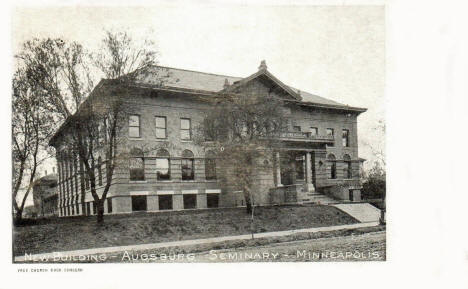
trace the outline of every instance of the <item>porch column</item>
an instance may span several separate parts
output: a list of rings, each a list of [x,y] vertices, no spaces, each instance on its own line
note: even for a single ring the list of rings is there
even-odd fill
[[[277,188],[282,186],[281,180],[281,176],[280,159],[280,154],[279,152],[275,152],[275,160],[276,176],[276,180],[275,180]]]
[[[307,191],[312,192],[310,191],[315,191],[315,189],[312,182],[312,177],[311,156],[311,152],[307,152],[306,155],[305,163],[306,171],[306,177],[305,175],[306,182],[305,187]]]

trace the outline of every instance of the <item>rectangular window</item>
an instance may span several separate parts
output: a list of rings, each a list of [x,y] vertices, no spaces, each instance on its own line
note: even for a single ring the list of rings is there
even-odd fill
[[[316,127],[312,127],[311,126],[310,131],[311,136],[317,136],[318,134],[318,128]]]
[[[159,206],[159,210],[172,210],[173,207],[172,202],[172,195],[159,195],[158,198]]]
[[[108,213],[112,213],[112,199],[107,199],[107,201]]]
[[[163,139],[167,138],[166,127],[167,123],[166,122],[166,117],[157,116],[156,119],[156,138],[159,139]]]
[[[349,147],[349,130],[345,129],[343,129],[342,134],[342,143],[343,147]]]
[[[187,118],[181,118],[181,139],[184,140],[190,140],[191,138],[191,120]]]
[[[197,195],[195,194],[185,194],[183,195],[184,209],[195,209],[196,207],[196,200]]]
[[[210,208],[215,208],[219,207],[219,194],[207,194],[207,207]]]
[[[301,132],[301,127],[299,126],[293,126],[293,131],[296,132]]]
[[[86,205],[86,214],[87,216],[91,215],[90,202],[87,202]]]
[[[131,197],[132,201],[132,211],[146,211],[147,209],[147,200],[146,195],[136,195],[138,196],[133,196]]]
[[[130,115],[129,118],[129,137],[138,138],[140,137],[140,116],[138,115]]]

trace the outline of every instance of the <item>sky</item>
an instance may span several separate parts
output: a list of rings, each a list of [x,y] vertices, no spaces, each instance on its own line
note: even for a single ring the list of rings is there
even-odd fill
[[[368,144],[377,149],[384,149],[385,138],[382,132],[374,129],[380,120],[385,120],[385,6],[280,6],[225,4],[179,4],[161,4],[157,6],[133,7],[87,7],[81,6],[53,8],[14,8],[12,19],[12,42],[13,52],[18,51],[22,42],[33,37],[61,37],[67,40],[80,42],[89,49],[97,49],[106,30],[126,30],[137,39],[151,37],[156,41],[159,54],[159,65],[220,74],[244,77],[256,72],[261,60],[266,60],[268,70],[283,82],[298,89],[353,106],[364,107],[369,110],[358,117],[359,156],[368,160],[365,165],[370,166],[375,159]],[[50,162],[40,170],[51,172],[54,164]]]

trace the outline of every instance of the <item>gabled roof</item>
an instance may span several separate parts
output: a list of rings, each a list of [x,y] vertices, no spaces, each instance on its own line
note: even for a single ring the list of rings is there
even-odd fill
[[[158,86],[159,82],[163,79],[163,87],[185,90],[210,93],[215,93],[223,91],[232,91],[237,87],[241,86],[258,77],[263,76],[268,78],[285,91],[292,96],[292,100],[298,101],[302,103],[323,105],[333,108],[353,109],[344,104],[286,85],[268,71],[265,63],[263,61],[257,72],[245,78],[232,76],[215,74],[189,70],[160,66],[155,66],[149,71],[137,79],[138,84],[146,86]],[[365,109],[355,108],[359,110],[365,111]]]

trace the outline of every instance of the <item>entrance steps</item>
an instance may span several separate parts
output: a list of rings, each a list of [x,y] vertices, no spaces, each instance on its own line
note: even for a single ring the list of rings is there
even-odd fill
[[[339,203],[338,201],[326,195],[314,192],[303,192],[299,194],[298,195],[298,202],[305,204],[308,203],[324,204],[326,205],[331,204],[335,204]]]

